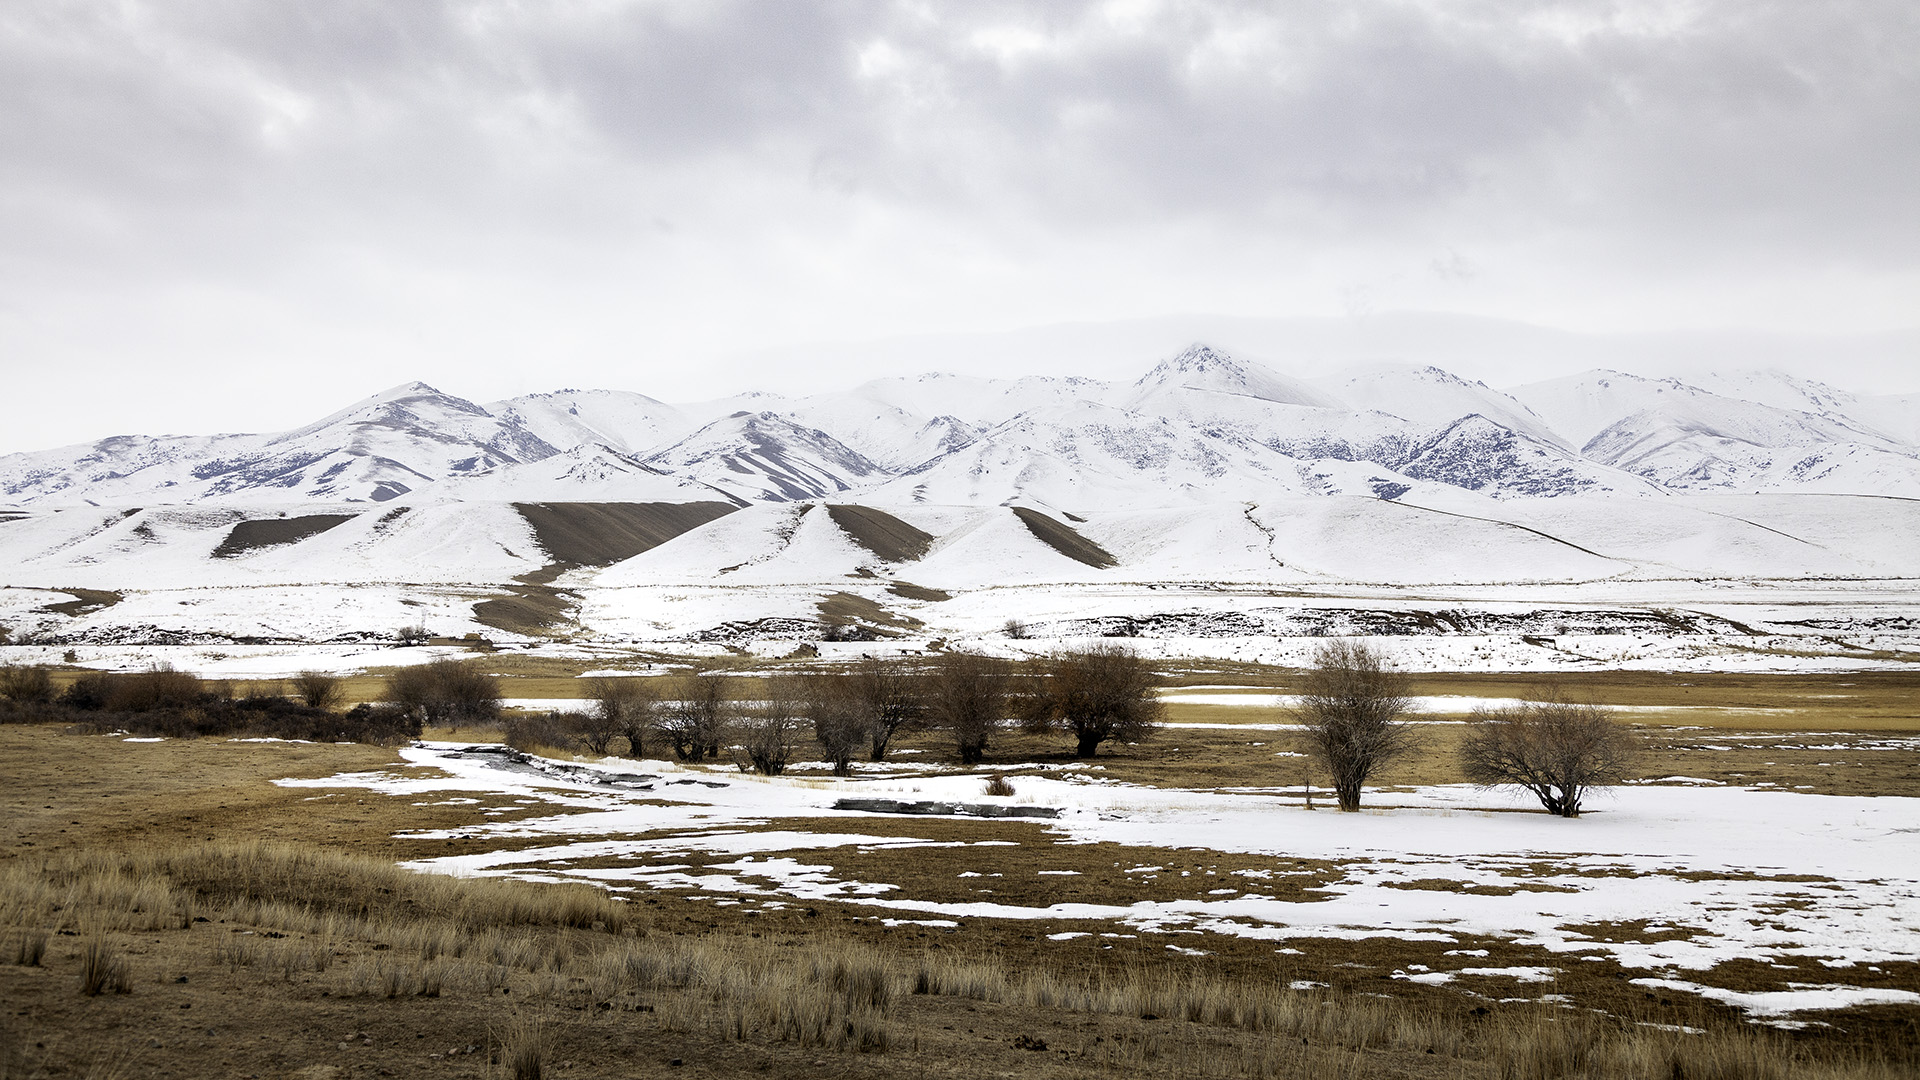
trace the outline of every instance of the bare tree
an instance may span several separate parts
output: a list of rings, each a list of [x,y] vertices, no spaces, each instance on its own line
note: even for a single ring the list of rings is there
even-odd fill
[[[339,706],[344,696],[344,682],[339,676],[317,671],[302,671],[291,680],[294,696],[310,708],[331,710]]]
[[[769,776],[782,774],[791,762],[803,729],[806,704],[804,692],[798,680],[789,677],[763,680],[766,697],[745,709],[735,723],[735,732],[739,742],[738,767],[744,772],[750,769]]]
[[[739,710],[731,695],[730,681],[722,675],[709,674],[689,677],[680,681],[675,699],[660,705],[658,730],[673,748],[676,757],[689,761],[716,758],[728,737]]]
[[[585,711],[568,715],[567,722],[573,741],[577,742],[586,752],[596,756],[606,756],[613,741],[622,734],[621,728],[609,719],[596,705]]]
[[[1296,720],[1305,728],[1304,739],[1310,754],[1326,768],[1341,811],[1359,810],[1364,784],[1375,770],[1416,747],[1413,731],[1402,719],[1412,707],[1406,676],[1392,669],[1382,654],[1371,646],[1336,638],[1323,644],[1315,653],[1312,667],[1303,675],[1299,705],[1293,710]]]
[[[475,666],[443,658],[427,664],[402,668],[388,680],[386,700],[402,707],[410,716],[428,725],[445,725],[456,730],[463,724],[482,724],[498,719],[501,696],[497,679]]]
[[[854,665],[847,678],[850,695],[868,729],[871,761],[884,761],[892,739],[900,731],[918,722],[924,714],[925,706],[922,682],[905,662],[897,658],[887,659],[864,657]]]
[[[975,654],[953,652],[941,654],[934,664],[927,685],[928,716],[932,724],[952,733],[963,764],[977,764],[982,760],[992,734],[1007,712],[1011,683],[1008,667],[1003,661]]]
[[[1023,711],[1028,729],[1039,732],[1065,730],[1076,737],[1076,758],[1094,757],[1100,743],[1109,741],[1136,742],[1153,735],[1165,710],[1153,692],[1158,682],[1149,664],[1125,646],[1107,643],[1082,649],[1056,653],[1040,662]]]
[[[1551,814],[1567,818],[1578,817],[1584,796],[1593,788],[1619,783],[1632,775],[1637,755],[1637,739],[1629,729],[1613,720],[1607,710],[1592,704],[1569,703],[1550,693],[1547,700],[1494,709],[1476,710],[1458,754],[1467,779],[1484,787],[1515,784],[1531,792]]]
[[[594,728],[609,730],[608,742],[615,736],[625,736],[629,745],[627,757],[644,757],[649,733],[653,730],[660,705],[657,691],[650,681],[632,677],[603,677],[594,679],[589,690],[593,704],[590,715]]]
[[[812,722],[815,737],[826,760],[832,763],[834,776],[851,776],[851,759],[872,736],[872,726],[866,712],[851,690],[849,677],[841,674],[814,671],[801,676],[800,691],[804,715]]]

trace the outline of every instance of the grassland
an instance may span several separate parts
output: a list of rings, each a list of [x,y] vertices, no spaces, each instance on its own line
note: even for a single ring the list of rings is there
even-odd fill
[[[925,1076],[1155,1074],[1192,1076],[1643,1077],[1907,1076],[1920,1060],[1920,1010],[1887,1005],[1830,1012],[1799,1032],[1757,1028],[1735,1011],[1687,994],[1644,990],[1615,963],[1568,964],[1540,948],[1493,936],[1440,943],[1380,937],[1296,942],[1296,950],[1224,935],[1050,938],[1079,924],[972,917],[948,928],[884,919],[857,903],[723,904],[697,887],[660,887],[619,904],[577,885],[458,880],[396,872],[394,862],[553,845],[565,833],[514,838],[494,825],[566,812],[498,791],[431,799],[354,787],[286,787],[275,779],[401,770],[399,755],[381,747],[186,740],[134,744],[27,725],[0,728],[0,1076],[508,1076],[535,1056],[551,1076],[918,1075]],[[1707,677],[1614,674],[1582,680],[1579,689],[1600,702],[1634,707],[1650,742],[1646,772],[1838,794],[1920,795],[1914,752],[1883,737],[1920,729],[1914,679],[1888,676]],[[1059,841],[1043,821],[863,818],[860,833],[928,846],[857,843],[833,851],[835,873],[946,901],[1117,903],[1197,897],[1241,871],[1266,872],[1269,889],[1309,899],[1343,873],[1330,861]],[[1133,783],[1198,790],[1295,783],[1275,716],[1243,705],[1175,705],[1175,723],[1204,723],[1098,759],[1107,776]],[[1460,962],[1447,951],[1481,951],[1486,969],[1556,968],[1546,984],[1501,975],[1446,987],[1393,976]],[[1379,799],[1413,785],[1456,782],[1445,748],[1456,728],[1430,725],[1431,751],[1383,776]],[[576,697],[576,672],[500,658],[509,697]],[[1422,679],[1420,694],[1528,696],[1534,683],[1468,674]],[[1288,690],[1283,672],[1210,668],[1180,672],[1176,683]],[[1715,973],[1723,984],[1771,989],[1822,974],[1758,961]],[[1022,735],[997,743],[993,764],[1066,762],[1068,747]],[[722,856],[667,844],[625,862],[701,870]],[[1920,988],[1914,964],[1848,973],[1855,984]],[[1652,941],[1668,930],[1623,924],[1583,928],[1593,936]],[[744,828],[830,831],[847,821],[788,819]],[[946,752],[934,735],[902,742],[926,761]],[[1204,957],[1168,950],[1169,939],[1204,945]],[[1523,872],[1496,888],[1533,888]]]

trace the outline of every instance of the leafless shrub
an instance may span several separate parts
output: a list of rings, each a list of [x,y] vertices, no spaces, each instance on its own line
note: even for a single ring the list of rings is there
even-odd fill
[[[1153,694],[1158,682],[1148,662],[1123,645],[1102,644],[1083,649],[1057,653],[1035,664],[1036,675],[1023,702],[1024,719],[1029,730],[1040,732],[1063,730],[1074,734],[1077,758],[1093,757],[1100,743],[1108,741],[1136,742],[1153,735],[1165,709]]]
[[[0,665],[0,699],[21,704],[44,704],[51,701],[54,697],[50,671],[43,665]]]
[[[1468,780],[1484,787],[1515,785],[1532,793],[1552,815],[1570,818],[1579,816],[1583,799],[1592,788],[1615,784],[1632,776],[1636,753],[1636,737],[1598,705],[1565,702],[1550,694],[1549,700],[1476,711],[1459,749],[1459,760]]]
[[[131,992],[131,972],[127,961],[102,940],[94,939],[83,945],[80,954],[80,993],[90,997],[105,993],[126,994]]]
[[[166,709],[181,709],[200,704],[210,692],[201,680],[189,673],[177,671],[170,664],[160,663],[138,672],[109,677],[105,707],[113,710],[142,713]]]
[[[995,774],[984,784],[983,793],[988,796],[1003,797],[1009,797],[1015,794],[1015,787],[1002,774]]]
[[[927,689],[928,715],[931,723],[951,733],[963,764],[976,764],[982,761],[991,736],[1006,714],[1011,686],[1010,671],[1003,661],[975,654],[951,652],[940,654],[932,668]]]
[[[1003,625],[1003,632],[1008,638],[1016,640],[1025,640],[1029,634],[1026,624],[1020,620],[1009,618]]]
[[[739,713],[739,706],[731,699],[731,682],[722,675],[709,674],[688,677],[678,683],[676,699],[660,706],[659,733],[670,743],[678,759],[690,761],[717,758]]]
[[[443,659],[426,664],[402,668],[389,679],[386,690],[387,701],[399,706],[426,725],[435,726],[443,725],[456,729],[463,724],[472,725],[493,721],[498,718],[501,697],[497,679],[471,664]]]
[[[564,754],[571,750],[580,739],[580,717],[571,714],[549,711],[540,713],[511,715],[503,721],[503,741],[515,749],[532,754]]]
[[[589,749],[596,753],[604,754],[613,737],[624,736],[628,743],[627,757],[639,758],[645,755],[648,737],[654,726],[659,704],[658,694],[651,681],[628,677],[604,677],[595,679],[591,685],[591,696],[594,704],[590,715],[595,733],[608,730],[607,742],[596,748],[589,744]]]
[[[400,627],[395,633],[398,644],[409,647],[425,645],[431,640],[431,634],[423,625],[416,624]]]
[[[106,709],[114,693],[116,676],[102,672],[84,672],[69,683],[59,699],[62,703],[77,709],[94,711]]]
[[[291,680],[294,696],[310,708],[328,710],[337,709],[344,697],[344,681],[339,677],[328,673],[316,671],[302,671]]]
[[[1293,714],[1305,729],[1304,738],[1309,751],[1329,773],[1340,810],[1352,812],[1360,808],[1363,786],[1373,771],[1416,747],[1415,735],[1403,719],[1412,706],[1407,676],[1392,669],[1383,654],[1367,644],[1337,638],[1320,646],[1300,685],[1302,701]]]

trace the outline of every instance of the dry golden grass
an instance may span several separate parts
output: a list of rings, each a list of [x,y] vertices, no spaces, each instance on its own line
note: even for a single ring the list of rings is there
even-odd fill
[[[1389,977],[1407,964],[1444,968],[1446,948],[1487,949],[1486,966],[1556,965],[1554,957],[1501,940],[1299,942],[1301,955],[1276,955],[1271,944],[1209,936],[1203,958],[1169,955],[1167,935],[1049,941],[1045,935],[1085,924],[968,919],[960,930],[881,925],[866,908],[822,902],[778,911],[719,906],[687,889],[646,889],[629,905],[584,888],[426,877],[398,869],[392,861],[549,845],[568,837],[480,838],[461,827],[571,811],[488,792],[472,801],[275,785],[273,779],[397,767],[391,749],[189,740],[141,744],[0,726],[0,961],[0,1000],[23,1003],[0,1020],[0,1074],[289,1075],[386,1070],[395,1075],[627,1076],[683,1059],[679,1076],[831,1070],[852,1076],[1084,1075],[1119,1071],[1191,1076],[1626,1077],[1888,1077],[1911,1074],[1920,1039],[1912,1009],[1855,1010],[1822,1016],[1836,1027],[1790,1034],[1758,1030],[1695,998],[1647,996],[1611,963],[1584,963],[1544,988],[1493,979],[1471,985],[1489,998],[1571,994],[1581,1009],[1530,1001],[1494,1004]],[[1204,896],[1239,871],[1266,870],[1259,890],[1307,899],[1342,873],[1336,864],[1104,845],[1059,845],[1039,822],[864,819],[859,832],[949,846],[835,848],[836,874],[932,899],[1112,903]],[[1737,679],[1721,687],[1752,722],[1746,730],[1656,731],[1650,772],[1916,796],[1912,751],[1872,750],[1870,736],[1799,737],[1795,730],[1916,730],[1910,683],[1838,677],[1782,683]],[[1152,743],[1105,752],[1093,762],[1117,780],[1188,787],[1296,785],[1284,733],[1232,728],[1171,730]],[[1619,704],[1674,704],[1698,678],[1632,676],[1598,683]],[[1758,963],[1715,979],[1760,988],[1832,979],[1828,972]],[[1533,684],[1462,676],[1421,685],[1420,691],[1525,697]],[[1068,761],[1065,741],[1009,735],[991,759]],[[581,686],[562,670],[528,668],[507,696],[558,697]],[[131,992],[82,995],[88,950],[123,967]],[[1381,778],[1390,784],[1452,782],[1439,725],[1437,752]],[[1597,940],[1641,940],[1682,930],[1615,925],[1588,928]],[[944,760],[945,742],[927,733],[904,740],[909,762]],[[708,865],[731,857],[679,850],[625,863]],[[1265,719],[1255,710],[1181,705],[1175,717]],[[1847,980],[1912,986],[1910,964]],[[1249,682],[1246,672],[1194,671],[1193,683]],[[845,823],[784,821],[768,827],[843,831]],[[453,839],[407,838],[408,830],[447,830]],[[1014,846],[958,847],[992,837]]]
[[[625,1075],[633,1048],[699,1060],[693,1075],[725,1075],[749,1062],[790,1069],[818,1051],[848,1055],[846,1065],[880,1056],[902,1059],[858,1074],[962,1076],[1018,1062],[1042,1077],[1130,1067],[1188,1076],[1286,1076],[1308,1067],[1356,1075],[1512,1077],[1896,1077],[1900,1063],[1863,1056],[1826,1057],[1784,1035],[1727,1025],[1698,1036],[1546,1005],[1479,1007],[1287,988],[1284,984],[1143,964],[1083,971],[994,955],[890,949],[833,936],[651,935],[622,917],[583,930],[572,890],[514,883],[436,905],[414,895],[387,895],[396,871],[378,859],[252,845],[219,844],[124,855],[96,852],[15,862],[0,888],[9,925],[61,929],[80,924],[78,951],[53,956],[46,969],[0,969],[0,989],[48,1029],[95,1014],[73,1006],[83,995],[122,994],[110,1025],[92,1031],[95,1047],[195,1076],[220,1068],[265,1069],[279,1075],[371,1058],[399,1074],[500,1075]],[[0,1061],[25,1060],[18,1023]],[[310,892],[316,867],[335,880],[322,897]],[[351,893],[383,896],[373,904],[340,904]],[[328,1046],[344,1022],[351,1034]],[[196,1009],[188,1029],[177,1014]]]

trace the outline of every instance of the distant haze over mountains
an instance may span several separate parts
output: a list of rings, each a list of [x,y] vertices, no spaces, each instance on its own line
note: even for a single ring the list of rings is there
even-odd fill
[[[1024,503],[1061,511],[1135,509],[1261,499],[1279,493],[1397,498],[1416,488],[1464,490],[1499,499],[1690,493],[1812,492],[1920,497],[1920,395],[1869,396],[1774,372],[1736,371],[1660,380],[1602,370],[1499,390],[1434,367],[1389,367],[1322,380],[1296,380],[1197,343],[1130,382],[1039,376],[1003,380],[942,374],[877,379],[849,390],[797,397],[758,393],[672,406],[635,391],[566,389],[478,405],[417,382],[395,387],[294,431],[271,434],[132,436],[0,457],[0,504],[17,506],[280,505],[303,502],[793,502],[817,500],[972,506]]]

